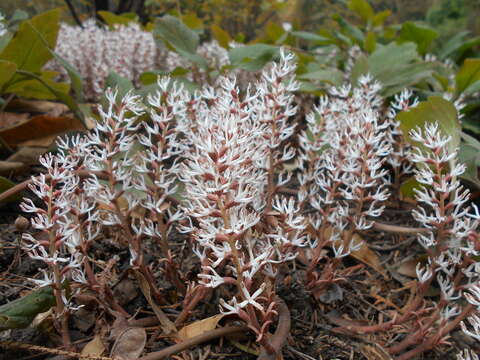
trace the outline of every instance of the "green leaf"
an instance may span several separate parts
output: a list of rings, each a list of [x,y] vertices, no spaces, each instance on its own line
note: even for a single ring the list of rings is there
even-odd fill
[[[448,41],[443,44],[438,53],[440,59],[444,59],[448,57],[458,49],[460,48],[465,41],[465,37],[469,34],[469,31],[461,31],[454,36],[449,39]]]
[[[343,73],[339,70],[334,68],[328,69],[320,70],[303,74],[297,77],[301,80],[311,80],[322,81],[327,82],[335,86],[340,86],[343,82]]]
[[[386,10],[375,14],[372,22],[374,26],[382,26],[387,18],[391,15],[392,12],[390,10]]]
[[[480,80],[480,59],[476,59],[470,58],[472,59],[466,59],[456,75],[456,82],[457,92],[461,93],[471,85]]]
[[[415,146],[425,149],[423,145],[412,140],[409,133],[412,129],[419,127],[423,129],[426,124],[437,122],[443,135],[451,136],[452,138],[448,145],[450,152],[455,152],[460,143],[461,126],[458,117],[456,108],[451,102],[436,96],[431,96],[426,101],[419,103],[417,107],[412,108],[407,111],[402,111],[397,115],[397,119],[400,123],[400,127],[406,140]]]
[[[212,35],[218,42],[221,46],[227,49],[229,48],[229,43],[231,42],[231,38],[229,34],[224,30],[217,25],[215,24],[211,26]]]
[[[414,42],[417,46],[417,50],[421,55],[425,55],[433,41],[438,37],[438,32],[430,28],[425,26],[421,26],[410,21],[403,23],[398,40],[399,43],[410,42]]]
[[[154,35],[161,38],[172,46],[176,50],[192,54],[196,54],[196,50],[199,43],[199,36],[182,22],[178,18],[168,15],[166,15],[161,18],[157,19],[155,23]]]
[[[330,43],[331,39],[328,38],[314,33],[303,31],[294,31],[290,33],[290,34],[298,38],[309,41],[319,42],[326,43]]]
[[[134,89],[134,86],[131,80],[121,76],[117,73],[115,71],[111,71],[107,77],[105,81],[105,88],[109,88],[116,89],[118,90],[118,94],[117,98],[120,99],[124,97],[130,90]]]
[[[98,13],[107,24],[107,25],[112,26],[116,24],[123,25],[128,25],[129,23],[138,21],[138,17],[134,14],[133,18],[131,13],[119,15],[115,14],[108,11],[98,11]]]
[[[17,69],[17,68],[16,64],[8,61],[2,60],[0,60],[0,94],[3,93],[2,89],[4,85],[10,81],[13,77],[14,76]]]
[[[53,100],[57,98],[57,92],[68,94],[70,89],[70,85],[66,83],[60,83],[53,80],[53,78],[58,74],[55,72],[42,72],[37,76],[43,81],[40,82],[35,78],[30,77],[26,79],[20,75],[16,76],[13,82],[5,90],[5,92],[12,93],[27,98],[34,99]],[[47,83],[48,87],[45,86]],[[51,91],[53,88],[54,92]]]
[[[354,12],[361,17],[364,22],[367,23],[372,20],[375,14],[373,9],[369,3],[365,0],[350,0],[348,3],[348,8],[352,11]]]
[[[58,90],[55,86],[51,86],[51,81],[47,81],[50,79],[45,79],[38,75],[34,73],[22,70],[17,70],[17,74],[19,74],[29,79],[34,79],[41,83],[41,84],[53,94],[54,94],[57,99],[62,102],[69,107],[69,108],[80,121],[86,126],[84,113],[80,109],[78,105],[72,97],[68,93],[68,91],[64,92]]]
[[[40,32],[39,32],[34,28],[39,37],[51,54],[56,60],[66,71],[70,79],[70,83],[77,101],[83,103],[84,99],[83,87],[82,78],[79,72],[68,62],[62,57],[53,50],[49,45],[47,41]]]
[[[397,44],[393,43],[389,43],[388,45],[377,48],[374,53],[368,57],[369,68],[373,75],[378,75],[385,71],[390,71],[394,67],[398,67],[402,65],[408,64],[419,58],[416,49],[416,45],[412,43]]]
[[[376,47],[376,34],[373,32],[371,31],[367,33],[367,34],[364,41],[364,48],[368,53],[372,53],[375,51]]]
[[[234,67],[238,67],[250,71],[258,71],[263,68],[266,64],[274,59],[279,53],[279,48],[276,46],[265,44],[253,44],[234,48],[229,51],[229,56],[231,63]]]
[[[22,22],[18,31],[0,55],[0,59],[15,63],[20,70],[35,72],[39,72],[44,65],[53,57],[50,52],[39,35],[40,33],[48,44],[48,47],[53,48],[55,47],[59,26],[59,10],[55,9],[36,16],[29,20]]]
[[[462,132],[461,137],[465,141],[461,144],[459,152],[458,157],[459,162],[464,163],[467,168],[465,172],[461,177],[466,180],[480,188],[480,181],[478,177],[478,167],[480,164],[480,158],[478,155],[480,151],[480,142],[473,137],[467,134]]]
[[[421,184],[412,176],[405,181],[400,185],[400,193],[402,197],[402,199],[411,199],[415,200],[416,192],[415,194],[415,189],[421,190],[420,189],[425,186]]]
[[[2,193],[8,190],[16,185],[15,183],[8,179],[2,176],[0,176],[0,193]],[[15,202],[21,201],[23,197],[23,193],[18,193],[16,194],[11,196],[2,201],[2,203],[6,203]],[[0,308],[1,310],[1,305]]]
[[[0,307],[0,331],[9,329],[20,328],[25,328],[30,325],[34,318],[40,313],[46,312],[56,303],[52,288],[48,286],[39,289],[25,296],[1,306]]]

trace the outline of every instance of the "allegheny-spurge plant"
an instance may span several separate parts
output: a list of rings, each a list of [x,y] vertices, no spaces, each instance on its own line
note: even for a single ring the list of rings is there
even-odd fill
[[[294,120],[297,112],[294,56],[281,50],[279,62],[270,65],[242,92],[234,76],[220,77],[214,87],[207,85],[192,94],[168,78],[158,79],[158,91],[144,99],[129,92],[121,99],[113,89],[106,92],[107,107],[98,109],[100,117],[95,128],[85,135],[58,141],[58,153],[40,158],[46,173],[32,179],[30,188],[40,201],[25,200],[21,208],[32,215],[31,223],[36,232],[24,235],[23,246],[30,256],[45,263],[44,279],[32,279],[42,286],[52,286],[56,297],[55,318],[65,346],[71,348],[67,316],[78,307],[78,298],[87,288],[107,311],[116,316],[131,317],[115,298],[108,275],[112,268],[126,267],[117,256],[103,264],[95,259],[91,248],[109,240],[128,250],[128,266],[167,334],[186,323],[201,302],[217,298],[220,313],[243,322],[254,334],[264,359],[279,357],[288,334],[289,312],[278,291],[284,274],[296,268],[315,301],[329,302],[328,292],[357,271],[362,266],[345,267],[342,260],[366,246],[365,238],[382,227],[378,220],[391,198],[398,199],[399,178],[412,170],[419,185],[415,191],[418,205],[411,215],[422,227],[417,237],[426,254],[426,261],[418,266],[412,299],[389,320],[368,326],[344,325],[343,330],[362,333],[386,332],[401,329],[408,334],[385,348],[392,355],[404,360],[448,342],[449,335],[456,327],[475,338],[480,338],[480,297],[479,268],[477,263],[480,213],[469,205],[469,193],[457,179],[466,169],[457,159],[457,151],[436,123],[411,131],[414,147],[407,146],[396,119],[396,113],[417,106],[412,93],[405,89],[388,105],[379,94],[382,85],[369,76],[361,76],[356,87],[349,85],[331,89],[307,118],[307,129],[301,132]],[[158,281],[160,276],[171,285],[181,299],[181,309],[173,321],[156,305],[172,305]],[[198,258],[195,277],[184,272],[182,253],[172,242],[183,236],[186,248]],[[435,305],[427,300],[427,291],[434,283],[440,287],[440,299]],[[457,356],[461,359],[477,358],[467,350]],[[299,147],[293,146],[297,132]]]

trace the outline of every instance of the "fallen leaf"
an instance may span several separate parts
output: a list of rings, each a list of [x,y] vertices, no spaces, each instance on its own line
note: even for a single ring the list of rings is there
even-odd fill
[[[2,132],[7,129],[13,128],[18,126],[29,121],[29,114],[27,113],[20,113],[2,112],[4,113],[0,113],[0,132]]]
[[[65,104],[57,102],[41,100],[31,100],[23,99],[17,98],[19,99],[12,100],[8,105],[8,109],[20,111],[25,112],[38,113],[42,113],[47,114],[51,116],[57,117],[69,112],[69,108]]]
[[[45,153],[47,149],[43,147],[20,147],[16,152],[6,159],[6,161],[11,162],[18,162],[23,163],[26,165],[38,164],[38,160],[39,156]]]
[[[76,130],[84,130],[82,123],[78,120],[72,117],[65,116],[57,117],[46,115],[37,115],[24,122],[8,128],[0,129],[0,136],[11,146],[15,146],[23,142],[34,139],[40,139],[49,136],[56,135],[61,135],[69,131]],[[42,140],[42,145],[45,143]]]
[[[175,324],[169,320],[165,313],[161,309],[155,302],[151,295],[150,285],[146,279],[143,274],[138,271],[134,271],[135,276],[139,282],[141,290],[154,312],[162,326],[162,330],[166,335],[178,332],[177,331]]]
[[[0,175],[4,175],[9,176],[20,173],[28,167],[22,162],[8,161],[0,161]]]
[[[102,356],[106,349],[101,338],[100,334],[96,334],[93,339],[85,345],[81,352],[81,355],[86,356]]]
[[[375,270],[379,273],[386,279],[388,278],[387,274],[385,270],[381,264],[380,260],[376,254],[376,253],[371,250],[363,239],[358,234],[354,234],[352,240],[356,243],[360,243],[362,244],[359,250],[355,251],[352,251],[350,255],[357,260],[362,262]]]
[[[418,259],[411,259],[401,263],[396,270],[399,274],[413,278],[417,278],[416,269],[417,264],[421,261]]]
[[[137,327],[131,327],[124,330],[119,336],[116,340],[112,348],[110,355],[113,359],[118,360],[136,359],[140,356],[143,351],[146,344],[146,338],[147,338],[145,329]]]
[[[179,340],[184,341],[188,339],[202,334],[206,332],[214,329],[217,327],[218,323],[224,316],[223,314],[218,314],[198,321],[196,321],[184,327],[178,332],[177,336]]]

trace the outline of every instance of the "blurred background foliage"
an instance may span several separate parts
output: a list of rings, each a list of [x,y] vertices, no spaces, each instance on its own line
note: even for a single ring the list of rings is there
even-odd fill
[[[67,5],[69,1],[75,8],[82,20],[92,16],[99,10],[108,11],[118,14],[132,12],[136,14],[142,22],[146,23],[156,17],[168,14],[179,16],[190,26],[197,24],[207,26],[216,25],[228,32],[231,37],[244,41],[251,41],[265,31],[265,26],[270,23],[290,22],[295,28],[307,31],[313,31],[324,25],[332,25],[332,16],[336,14],[353,23],[357,20],[347,7],[348,0],[196,0],[29,0],[1,0],[0,9],[8,18],[18,9],[24,10],[31,16],[58,7],[64,8],[64,18],[71,20]],[[370,3],[376,12],[392,11],[387,23],[400,23],[406,21],[422,21],[436,29],[440,34],[439,41],[450,37],[459,31],[466,29],[475,34],[480,32],[480,0],[371,0]]]

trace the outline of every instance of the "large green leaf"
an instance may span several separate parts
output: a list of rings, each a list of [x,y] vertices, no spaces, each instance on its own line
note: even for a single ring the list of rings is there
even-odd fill
[[[381,47],[377,47],[374,53],[368,57],[369,68],[373,75],[381,75],[383,71],[390,72],[394,66],[395,68],[411,63],[419,58],[416,49],[416,45],[412,43],[397,44],[393,43],[389,43],[388,45]]]
[[[196,54],[196,50],[199,43],[199,35],[189,28],[179,19],[170,15],[166,15],[156,20],[155,27],[153,32],[155,36],[159,37],[170,44],[175,50],[192,54]]]
[[[53,80],[54,76],[58,73],[52,72],[42,72],[37,76],[42,79],[42,83],[36,79],[31,77],[27,79],[21,75],[17,75],[11,85],[6,88],[4,92],[12,93],[26,98],[50,100],[55,100],[57,97],[56,93],[58,92],[67,94],[70,89],[70,85],[66,83],[60,83]],[[53,88],[54,92],[51,91]],[[46,83],[48,87],[45,86]]]
[[[480,142],[468,134],[462,133],[461,136],[464,141],[461,145],[458,156],[460,162],[464,163],[467,168],[465,172],[461,177],[466,180],[480,188],[480,181],[478,177],[478,167],[480,164],[480,158],[478,155],[480,151]]]
[[[108,11],[98,11],[98,13],[102,18],[109,26],[117,25],[128,25],[129,23],[138,21],[138,17],[134,14],[130,13],[127,14],[117,15]]]
[[[314,33],[302,31],[294,31],[290,33],[290,34],[298,38],[305,40],[317,42],[328,43],[332,42],[332,40],[328,38]]]
[[[24,328],[30,325],[37,314],[48,311],[51,307],[55,305],[55,297],[51,287],[47,286],[39,289],[25,296],[4,305],[0,306],[0,331],[9,329],[20,328]]]
[[[455,53],[460,53],[459,55],[470,48],[480,43],[480,37],[468,38],[466,37],[471,33],[468,31],[461,31],[447,41],[443,44],[438,52],[440,59],[444,59],[453,57]]]
[[[417,46],[418,54],[425,55],[433,41],[438,37],[438,32],[428,27],[418,25],[410,21],[406,21],[408,22],[403,23],[398,40],[400,43],[409,42],[414,42]]]
[[[18,69],[33,72],[37,72],[53,57],[48,48],[53,48],[55,47],[59,26],[59,10],[55,9],[36,16],[29,20],[23,21],[20,26],[18,31],[0,55],[0,60],[4,60],[12,62],[16,64]],[[44,43],[43,39],[49,44],[47,48]]]
[[[368,22],[372,21],[375,14],[373,9],[369,3],[365,0],[350,0],[348,3],[348,8],[360,16],[364,22],[368,23]]]
[[[297,77],[301,80],[309,80],[322,81],[327,82],[335,86],[340,86],[343,81],[343,73],[337,69],[331,68],[333,69],[328,69],[320,70],[303,74]]]
[[[82,79],[80,73],[68,62],[51,48],[48,42],[38,30],[34,28],[34,29],[43,43],[50,53],[60,65],[64,68],[68,75],[70,79],[70,83],[74,93],[75,97],[78,102],[83,103],[84,101],[84,96]]]
[[[111,71],[107,77],[105,83],[105,87],[108,88],[113,88],[118,90],[118,95],[117,99],[122,99],[130,90],[134,89],[134,86],[131,80],[121,76],[117,73],[113,71]]]
[[[451,136],[452,139],[448,145],[450,152],[455,152],[460,143],[461,126],[458,117],[456,108],[451,102],[436,96],[431,96],[426,101],[419,103],[417,107],[412,108],[407,111],[402,111],[397,115],[397,119],[400,123],[400,127],[406,140],[415,146],[425,149],[423,145],[412,140],[409,133],[412,129],[419,127],[423,129],[426,124],[437,122],[443,135]]]
[[[78,105],[72,97],[68,94],[68,90],[66,91],[62,91],[55,86],[51,86],[52,81],[51,78],[46,78],[32,72],[22,70],[18,70],[17,74],[27,79],[32,79],[36,80],[40,83],[49,91],[60,101],[67,105],[77,118],[85,125],[85,117],[83,113]]]
[[[460,93],[479,80],[480,80],[480,59],[466,59],[456,75],[456,80],[457,92]]]
[[[17,68],[16,64],[8,61],[2,60],[0,60],[0,94],[2,93],[2,89],[4,85],[12,79],[16,72]]]
[[[263,68],[267,63],[271,61],[277,56],[279,52],[279,48],[276,46],[265,44],[254,44],[234,48],[229,51],[229,56],[231,63],[234,67],[239,67],[249,71],[257,71]]]

